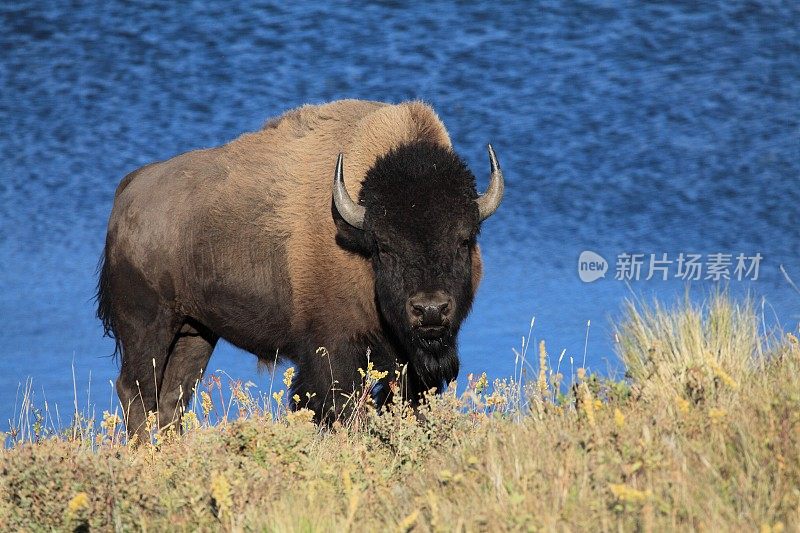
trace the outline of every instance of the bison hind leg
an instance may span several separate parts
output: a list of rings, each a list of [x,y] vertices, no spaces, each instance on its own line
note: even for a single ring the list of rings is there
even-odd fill
[[[219,338],[203,325],[191,319],[187,319],[174,337],[169,355],[166,364],[159,391],[159,423],[162,428],[173,428],[177,433],[180,428],[180,421],[184,411],[198,383],[202,378],[206,367]]]
[[[158,401],[157,392],[160,387],[164,369],[177,328],[174,314],[164,308],[160,308],[148,316],[141,312],[118,315],[117,326],[117,334],[122,347],[122,363],[119,376],[116,382],[116,388],[124,414],[128,437],[138,436],[140,442],[149,442],[150,436],[147,420],[148,414],[157,412]]]

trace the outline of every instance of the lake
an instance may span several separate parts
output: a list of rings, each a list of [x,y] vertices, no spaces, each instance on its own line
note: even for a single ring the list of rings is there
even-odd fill
[[[800,282],[800,3],[771,1],[702,3],[689,2],[493,3],[430,2],[421,10],[393,1],[355,7],[336,2],[262,4],[257,2],[85,3],[5,1],[0,6],[0,311],[4,334],[0,347],[0,429],[13,415],[26,379],[31,377],[36,401],[59,405],[64,422],[73,402],[73,382],[79,402],[109,408],[117,367],[94,311],[95,274],[116,185],[124,175],[142,165],[193,149],[222,144],[292,107],[344,98],[361,98],[394,102],[420,98],[432,104],[450,131],[454,145],[475,172],[482,191],[489,175],[485,143],[494,144],[507,180],[505,203],[481,230],[486,275],[460,339],[463,373],[485,371],[493,378],[514,373],[514,353],[534,316],[533,339],[545,339],[553,360],[561,353],[600,372],[618,372],[612,324],[625,298],[676,300],[687,290],[696,299],[721,284],[737,296],[752,294],[767,323],[795,331],[800,320],[800,295],[790,287],[779,267]],[[255,357],[222,344],[208,366],[268,388],[269,375],[256,373]],[[699,281],[685,277],[691,253],[701,268]],[[579,275],[579,256],[587,251],[585,268]]]

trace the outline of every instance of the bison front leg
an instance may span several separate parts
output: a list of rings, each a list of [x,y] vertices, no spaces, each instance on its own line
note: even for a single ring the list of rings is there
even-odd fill
[[[299,396],[299,402],[294,403],[294,408],[308,408],[315,412],[315,422],[331,425],[336,421],[346,421],[355,403],[355,392],[359,389],[362,379],[358,369],[366,369],[366,348],[360,358],[352,349],[329,350],[325,348],[320,348],[298,363],[299,373],[292,389],[292,395]]]
[[[321,348],[298,363],[299,369],[298,377],[293,387],[292,394],[298,396],[300,400],[293,403],[294,408],[306,408],[314,410],[316,422],[331,425],[338,420],[344,424],[348,421],[365,393],[364,388],[367,383],[374,385],[362,372],[366,373],[371,362],[373,370],[384,371],[394,369],[394,359],[390,361],[382,355],[384,351],[372,347],[380,343],[363,344],[355,342],[336,349],[329,350]],[[377,390],[367,391],[381,406],[388,400],[388,377],[381,379]]]

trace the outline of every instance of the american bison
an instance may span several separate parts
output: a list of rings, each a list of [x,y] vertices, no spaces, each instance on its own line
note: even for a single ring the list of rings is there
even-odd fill
[[[481,260],[476,238],[482,221],[497,209],[504,192],[503,177],[490,145],[491,178],[486,194],[477,195],[475,177],[453,150],[447,131],[431,107],[417,101],[393,105],[367,101],[347,100],[298,108],[223,146],[191,152],[141,168],[123,178],[116,191],[98,283],[98,313],[107,334],[115,337],[122,361],[116,388],[125,412],[128,434],[150,439],[145,429],[146,413],[159,411],[161,422],[178,420],[220,337],[267,363],[286,358],[299,368],[292,392],[323,421],[332,421],[362,378],[357,369],[367,367],[367,354],[377,369],[391,371],[375,392],[378,403],[387,402],[396,367],[405,367],[405,394],[413,401],[430,388],[440,389],[458,374],[456,335],[471,306],[481,275]],[[319,347],[326,347],[328,356],[317,353]]]

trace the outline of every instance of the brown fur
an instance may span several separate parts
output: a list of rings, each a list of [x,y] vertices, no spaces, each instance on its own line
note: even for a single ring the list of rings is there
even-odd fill
[[[166,265],[149,261],[155,247],[167,250],[186,240],[205,240],[204,236],[192,235],[192,218],[210,216],[220,230],[220,242],[241,243],[241,247],[224,247],[211,261],[215,274],[236,275],[244,259],[262,240],[260,235],[273,236],[278,230],[285,239],[292,299],[291,331],[306,332],[317,313],[339,308],[340,320],[372,327],[378,322],[372,295],[372,271],[367,261],[343,250],[335,243],[335,226],[329,215],[334,158],[340,152],[345,153],[346,188],[357,198],[363,178],[378,156],[403,143],[423,138],[450,147],[448,134],[433,110],[419,101],[392,105],[346,99],[326,105],[306,105],[269,122],[262,130],[244,135],[220,148],[190,152],[167,161],[145,167],[121,184],[110,226],[115,233],[127,235],[128,243],[118,243],[128,250],[148,279],[159,279],[166,273],[193,269],[194,264]],[[191,317],[203,313],[192,305],[194,286],[178,286],[174,306]],[[155,220],[156,215],[165,211],[173,213],[174,217],[167,226],[143,225],[140,231],[130,232],[143,219]],[[342,331],[330,321],[319,322],[317,334],[321,339],[334,337]],[[254,206],[260,205],[263,215],[251,221]],[[123,223],[128,232],[117,231]],[[362,299],[353,305],[354,295]]]
[[[168,342],[140,339],[127,346],[123,338],[123,368],[118,386],[121,396],[132,397],[132,385],[126,382],[126,353],[138,342],[152,352],[158,368],[174,388],[177,382],[166,361],[182,330],[199,339],[192,349],[201,355],[192,375],[200,375],[219,335],[270,362],[278,349],[284,357],[297,335],[320,346],[349,334],[367,333],[381,326],[374,298],[374,275],[368,259],[337,246],[335,224],[331,217],[331,192],[336,154],[345,153],[344,173],[348,192],[357,199],[366,172],[380,156],[405,143],[422,140],[451,148],[450,138],[435,112],[421,101],[395,105],[355,100],[345,100],[323,105],[305,105],[268,122],[261,130],[243,135],[222,147],[194,151],[138,169],[119,184],[109,226],[106,254],[107,272],[131,272],[123,278],[108,276],[113,294],[148,297],[152,304],[135,307],[118,297],[109,304],[115,316],[129,315],[134,322],[144,324],[166,321]],[[234,324],[236,309],[210,308],[204,303],[222,297],[227,302],[257,302],[264,314],[251,324]],[[477,287],[481,274],[480,251],[473,248],[473,292]],[[258,334],[237,337],[235,331],[249,326]],[[204,287],[196,285],[198,279],[210,280]]]

